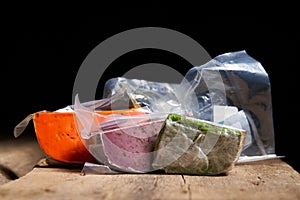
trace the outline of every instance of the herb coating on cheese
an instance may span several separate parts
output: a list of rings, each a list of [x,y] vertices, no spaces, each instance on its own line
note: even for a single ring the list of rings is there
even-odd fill
[[[214,123],[189,117],[186,117],[175,114],[169,114],[160,132],[156,141],[153,161],[152,165],[154,169],[162,169],[167,173],[193,174],[204,175],[214,175],[227,172],[231,169],[237,160],[241,151],[244,137],[246,133],[245,131]]]

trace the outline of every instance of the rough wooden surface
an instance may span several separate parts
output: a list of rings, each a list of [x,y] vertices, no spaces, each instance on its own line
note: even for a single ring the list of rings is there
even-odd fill
[[[29,136],[25,136],[17,139],[13,138],[5,139],[1,138],[0,141],[0,185],[1,185],[15,179],[23,176],[30,172],[36,164],[41,158],[45,156],[45,155],[40,148],[36,138]]]
[[[38,165],[39,161],[44,160],[45,156],[34,137],[24,138],[21,139],[0,141],[0,200],[13,199],[82,199],[86,200],[91,199],[139,199],[230,199],[300,199],[300,175],[291,166],[279,159],[268,160],[257,162],[241,164],[236,165],[227,175],[217,176],[196,176],[182,175],[150,174],[126,174],[82,175],[81,171],[81,167],[73,168],[66,168],[67,166],[56,165],[52,163],[51,165]]]
[[[248,164],[240,164],[235,166],[227,175],[217,176],[200,176],[178,175],[154,174],[142,174],[82,175],[80,169],[50,168],[41,168],[37,167],[32,171],[26,175],[16,180],[8,182],[0,187],[0,199],[4,200],[9,199],[92,199],[139,199],[223,199],[300,199],[300,174],[287,164],[279,159],[274,159]]]

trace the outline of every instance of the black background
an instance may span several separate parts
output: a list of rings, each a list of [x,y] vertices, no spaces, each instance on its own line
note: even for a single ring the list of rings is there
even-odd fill
[[[298,71],[299,65],[299,32],[297,28],[299,22],[295,15],[267,15],[263,16],[253,15],[200,15],[194,12],[187,15],[170,9],[158,9],[154,8],[148,10],[142,9],[114,9],[114,12],[105,12],[105,8],[97,15],[83,16],[77,15],[76,17],[68,15],[58,16],[54,13],[48,16],[42,13],[34,15],[23,15],[7,14],[2,30],[2,52],[3,58],[0,70],[1,77],[0,81],[1,89],[1,137],[13,137],[13,129],[26,115],[42,110],[54,110],[72,104],[72,94],[73,84],[78,70],[81,64],[90,51],[104,40],[120,32],[134,28],[150,26],[163,27],[176,30],[191,37],[204,47],[212,57],[231,51],[246,50],[248,54],[260,62],[265,68],[269,76],[271,84],[276,154],[285,156],[284,160],[300,172],[300,163],[298,157],[300,143],[298,139],[299,105],[298,101],[299,81]],[[105,73],[99,83],[98,98],[101,94],[103,85],[109,78],[121,76],[129,69],[144,63],[154,62],[166,64],[173,67],[184,75],[191,66],[186,61],[173,55],[154,51],[140,51],[118,60],[110,68],[117,69]],[[24,134],[33,134],[33,129],[31,124]]]

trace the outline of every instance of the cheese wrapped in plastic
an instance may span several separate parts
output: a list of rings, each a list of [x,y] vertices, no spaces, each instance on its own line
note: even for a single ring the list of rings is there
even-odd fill
[[[185,117],[177,114],[169,114],[158,136],[155,146],[154,158],[152,164],[153,169],[157,170],[162,169],[167,173],[189,174],[204,175],[215,175],[227,172],[231,169],[237,161],[243,147],[243,141],[247,133],[244,130],[211,122],[189,117]]]
[[[76,96],[74,107],[75,117],[77,128],[85,146],[98,162],[105,165],[114,170],[125,172],[143,173],[152,171],[151,163],[153,151],[158,134],[167,115],[158,113],[158,114],[149,113],[146,108],[135,109],[135,113],[130,114],[116,113],[110,115],[104,116],[92,109],[85,106],[80,103],[78,96]]]

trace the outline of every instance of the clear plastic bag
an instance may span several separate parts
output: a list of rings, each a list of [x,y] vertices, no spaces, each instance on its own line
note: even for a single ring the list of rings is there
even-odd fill
[[[196,85],[194,92],[197,97],[199,105],[198,109],[194,109],[193,112],[194,116],[201,119],[212,120],[212,116],[213,105],[220,105],[235,106],[246,114],[250,127],[250,131],[249,133],[253,139],[248,147],[242,153],[242,155],[255,156],[271,154],[275,154],[275,148],[273,122],[272,110],[271,87],[268,75],[261,63],[250,56],[244,51],[237,51],[239,52],[226,53],[216,57],[204,65],[195,67],[189,70],[185,77],[185,82],[188,82],[187,86]],[[226,119],[224,123],[226,124]]]
[[[128,94],[134,102],[142,107],[147,107],[153,112],[176,112],[176,113],[181,111],[180,105],[178,103],[176,99],[175,89],[179,86],[179,84],[171,83],[154,82],[150,81],[135,79],[127,79],[123,77],[118,77],[110,79],[106,82],[104,87],[103,98],[108,98],[116,94]]]
[[[148,107],[142,107],[131,111],[127,110],[118,114],[113,113],[105,116],[95,112],[95,109],[81,105],[77,94],[75,98],[74,110],[76,118],[78,130],[85,145],[89,152],[95,157],[98,162],[107,166],[114,170],[126,172],[144,173],[146,172],[153,171],[151,164],[155,142],[167,114],[149,112]]]
[[[261,63],[250,56],[244,51],[240,51],[227,53],[220,55],[203,65],[191,68],[186,74],[181,83],[175,84],[153,82],[144,80],[128,79],[120,77],[111,79],[105,84],[103,97],[106,98],[114,94],[130,91],[131,95],[136,96],[139,104],[145,104],[153,112],[157,112],[174,113],[191,116],[200,119],[222,123],[226,125],[230,125],[247,130],[248,133],[245,140],[245,144],[241,155],[246,156],[259,156],[275,154],[275,148],[272,109],[271,92],[271,87],[268,75]],[[228,117],[228,107],[236,107],[239,112]],[[224,120],[218,121],[214,112],[216,107],[223,107],[223,110],[219,110],[218,117]]]

